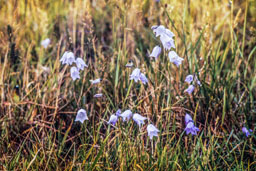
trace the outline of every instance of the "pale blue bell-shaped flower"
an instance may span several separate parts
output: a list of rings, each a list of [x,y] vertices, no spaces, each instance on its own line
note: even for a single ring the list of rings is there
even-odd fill
[[[185,130],[187,135],[191,133],[193,135],[197,135],[198,130],[199,132],[199,127],[198,129],[195,125],[194,127],[194,122],[192,118],[189,114],[186,113],[185,118],[185,126],[186,124]]]
[[[42,46],[46,49],[51,42],[52,41],[48,38],[42,41],[41,42],[41,46]]]
[[[173,41],[174,34],[168,29],[167,29],[162,25],[158,26],[152,26],[151,29],[152,29],[156,36],[156,37],[160,36],[160,39],[162,43],[165,50],[170,50],[171,48],[175,48],[174,39]]]
[[[142,127],[140,126],[144,124],[144,120],[148,119],[147,118],[140,115],[141,114],[135,113],[133,116],[133,120],[136,122],[139,127]]]
[[[86,120],[88,120],[87,114],[85,110],[84,109],[80,109],[77,113],[75,121],[78,121],[82,123]]]
[[[159,26],[155,25],[151,27],[151,28],[155,34],[157,36],[155,37],[162,36],[166,36],[170,38],[173,38],[175,36],[170,30],[166,28],[162,25]]]
[[[161,53],[161,47],[159,46],[155,46],[153,49],[151,55],[150,53],[150,57],[153,57],[157,59]]]
[[[101,79],[99,77],[98,79],[92,80],[89,81],[93,84],[97,84],[101,82]]]
[[[61,59],[60,60],[61,63],[64,64],[72,65],[73,62],[75,62],[75,56],[73,52],[68,52],[66,51],[63,55]]]
[[[140,75],[140,79],[143,84],[145,84],[149,81],[148,80],[144,74],[142,72]]]
[[[184,59],[178,56],[176,52],[174,51],[170,51],[168,54],[168,55],[170,62],[174,63],[177,67],[181,64]]]
[[[79,70],[84,70],[85,66],[86,68],[89,66],[87,66],[82,58],[77,58],[75,62],[78,69]]]
[[[184,91],[188,93],[188,94],[192,94],[192,92],[193,92],[195,88],[194,85],[189,85],[189,87]]]
[[[149,136],[152,141],[153,136],[156,136],[157,137],[159,132],[160,132],[154,125],[150,124],[147,126],[148,137]]]
[[[185,79],[185,83],[186,82],[190,84],[192,82],[193,82],[194,78],[195,80],[195,81],[197,84],[197,85],[201,86],[201,83],[198,79],[196,75],[195,78],[194,77],[191,73],[190,75],[187,75]]]
[[[166,35],[172,38],[175,36],[173,32],[172,32],[168,29],[166,29],[165,32]]]
[[[115,125],[118,120],[118,117],[117,116],[113,114],[114,115],[111,115],[109,120],[108,123],[109,124]]]
[[[71,76],[74,82],[76,79],[80,79],[80,77],[79,72],[77,68],[73,66],[73,68],[72,66],[70,70]]]
[[[193,135],[197,135],[197,133],[199,130],[200,129],[193,125],[195,124],[192,122],[188,122],[188,124],[186,126],[185,130],[187,135],[191,133]]]
[[[158,26],[154,25],[156,26],[152,26],[151,28],[156,36],[157,37],[162,35],[165,34],[165,30],[166,31],[164,26],[162,25]]]
[[[130,62],[125,65],[128,69],[129,68],[133,67],[133,62]]]
[[[190,84],[193,80],[193,75],[187,75],[185,79],[185,83],[186,82]]]
[[[187,113],[186,112],[185,118],[185,122],[186,126],[189,122],[194,122],[191,116]]]
[[[103,96],[103,94],[99,93],[100,94],[95,94],[94,96],[95,98],[99,98]]]
[[[250,128],[249,130],[245,127],[243,127],[242,130],[243,134],[244,132],[247,138],[249,135],[251,135],[252,130]]]
[[[175,48],[175,44],[173,39],[167,35],[165,34],[163,35],[162,36],[161,34],[160,39],[165,50],[170,50],[171,48]]]
[[[121,113],[122,113],[120,109],[118,109],[115,114],[116,114],[117,117],[120,117]]]
[[[136,68],[136,70],[135,68],[130,76],[130,80],[135,80],[133,81],[138,82],[140,79],[140,69]]]
[[[127,110],[125,111],[120,115],[123,119],[123,122],[128,121],[129,121],[132,116],[132,114],[131,110]]]
[[[67,54],[70,52],[67,51],[65,52],[64,53],[61,58],[60,61],[62,64],[66,64],[66,62]]]
[[[139,80],[144,84],[145,84],[149,81],[148,80],[144,74],[140,72],[140,69],[136,68],[136,70],[135,68],[130,76],[130,80],[135,80],[133,81],[138,82]]]

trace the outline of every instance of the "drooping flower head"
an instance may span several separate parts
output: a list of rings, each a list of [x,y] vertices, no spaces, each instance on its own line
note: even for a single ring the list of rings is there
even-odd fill
[[[185,83],[186,82],[189,84],[195,80],[196,84],[200,86],[201,84],[196,75],[194,79],[194,77],[191,73],[190,75],[187,75],[185,79]]]
[[[75,57],[73,52],[68,52],[66,51],[63,55],[61,59],[60,60],[61,63],[64,64],[72,65],[73,62],[75,62]]]
[[[161,34],[160,39],[165,50],[170,50],[171,48],[175,48],[174,40],[172,38],[165,34],[166,35],[162,35]]]
[[[125,111],[120,115],[123,119],[123,122],[128,121],[129,121],[132,116],[132,114],[131,110],[127,110]]]
[[[157,59],[161,53],[161,47],[159,46],[155,46],[153,49],[151,55],[150,53],[150,57],[153,57]]]
[[[162,36],[167,36],[171,38],[173,38],[175,36],[170,30],[165,28],[163,25],[158,26],[154,25],[156,26],[152,26],[151,28],[155,34],[157,36],[155,37]]]
[[[117,116],[113,114],[114,115],[111,115],[109,120],[108,123],[109,124],[115,125],[118,120],[118,117]]]
[[[127,68],[131,68],[133,65],[133,63],[128,63],[125,65]]]
[[[187,113],[186,112],[185,119],[185,125],[186,125],[190,122],[194,122],[191,116]]]
[[[174,51],[170,51],[168,54],[168,55],[170,62],[174,63],[177,67],[181,64],[184,59],[178,56],[176,52]]]
[[[72,66],[70,70],[71,76],[74,82],[76,79],[80,79],[80,77],[79,72],[77,68],[73,66],[73,68]]]
[[[88,118],[85,110],[84,109],[80,109],[77,113],[75,121],[80,121],[82,123],[86,120],[88,120]]]
[[[155,25],[151,27],[151,28],[156,36],[157,37],[165,33],[165,27],[163,25],[157,26]]]
[[[77,58],[75,62],[77,66],[78,70],[84,70],[85,66],[86,68],[89,66],[87,66],[82,58]]]
[[[189,87],[184,91],[187,92],[189,94],[191,94],[194,90],[195,89],[194,85],[189,85]]]
[[[140,115],[141,114],[135,113],[133,116],[133,120],[136,122],[139,127],[142,127],[140,126],[144,124],[144,120],[148,119],[147,118]]]
[[[118,109],[115,114],[116,114],[116,115],[118,118],[121,114],[122,113],[120,109]]]
[[[193,135],[197,135],[197,133],[199,130],[200,129],[193,125],[195,124],[192,122],[188,122],[188,124],[186,126],[185,130],[187,135],[191,133]]]
[[[41,46],[42,46],[46,49],[50,43],[52,41],[48,38],[42,41],[41,42]]]
[[[144,84],[145,84],[149,81],[148,80],[144,74],[140,72],[140,69],[136,68],[136,70],[135,68],[130,76],[130,80],[135,80],[133,81],[138,82],[139,80]]]
[[[173,38],[175,36],[173,32],[172,33],[169,29],[165,29],[165,34],[170,37]]]
[[[143,84],[145,85],[148,81],[148,80],[144,74],[142,72],[140,75],[140,79]]]
[[[185,79],[185,83],[186,82],[190,84],[193,80],[193,75],[187,75]]]
[[[135,68],[130,76],[130,80],[135,80],[133,81],[138,82],[140,79],[140,73],[141,75],[140,70],[141,69]]]
[[[199,132],[199,128],[197,128],[194,124],[194,122],[192,118],[189,114],[186,113],[185,118],[185,127],[186,125],[185,130],[187,135],[191,133],[193,135],[197,135],[198,130]]]
[[[242,130],[242,132],[246,134],[246,138],[247,137],[250,135],[251,135],[252,130],[250,128],[249,130],[245,127],[243,127]]]
[[[100,94],[95,94],[94,96],[95,98],[99,98],[103,96],[103,94],[99,93]]]
[[[154,125],[150,124],[147,126],[148,137],[149,136],[152,141],[153,136],[156,136],[157,137],[159,132],[160,132]]]
[[[99,77],[98,79],[92,80],[89,81],[93,84],[97,84],[101,82],[101,79]]]
[[[171,48],[175,48],[174,39],[173,41],[174,34],[168,29],[167,29],[162,25],[158,26],[152,26],[151,28],[155,34],[157,38],[159,35],[160,37],[160,39],[165,50],[170,50]]]

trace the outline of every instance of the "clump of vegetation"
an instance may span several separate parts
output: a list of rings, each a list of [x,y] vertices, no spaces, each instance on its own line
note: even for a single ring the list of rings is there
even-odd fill
[[[145,0],[141,1],[93,0],[21,1],[11,0],[9,1],[0,1],[0,75],[0,102],[0,166],[1,170],[71,170],[223,170],[229,169],[242,170],[256,170],[256,165],[256,114],[256,26],[255,1],[217,1],[197,0],[191,1]]]

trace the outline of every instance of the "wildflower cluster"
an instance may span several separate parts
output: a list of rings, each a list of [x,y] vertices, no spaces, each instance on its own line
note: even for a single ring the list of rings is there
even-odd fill
[[[70,70],[71,77],[73,80],[74,82],[76,79],[80,79],[79,71],[82,70],[84,70],[85,66],[86,68],[88,67],[85,63],[83,59],[78,57],[79,58],[75,59],[75,56],[73,52],[68,52],[66,51],[63,55],[61,59],[60,58],[60,63],[61,61],[62,65],[66,64],[68,65],[72,65],[74,62],[76,65],[77,66],[72,66]]]
[[[170,30],[165,28],[165,27],[161,25],[159,26],[152,26],[152,29],[156,36],[156,37],[160,37],[164,50],[169,51],[168,53],[169,61],[178,67],[182,64],[183,58],[179,57],[176,52],[171,49],[175,49],[175,44],[173,39],[174,35]],[[119,108],[114,115],[112,114],[109,119],[108,124],[115,126],[121,116],[123,122],[128,122],[132,119],[138,126],[140,129],[142,125],[144,125],[147,118],[143,116],[138,113],[134,113],[128,109],[122,112]],[[70,71],[72,79],[75,80],[80,78],[79,71],[85,69],[83,68],[88,67],[82,59],[80,58],[75,59],[74,53],[70,52],[65,52],[60,60],[62,64],[72,65],[74,62],[77,66],[72,66]],[[185,130],[186,134],[197,135],[197,132],[200,131],[198,127],[196,127],[194,122],[192,118],[189,114],[185,114]],[[186,76],[185,82],[189,84],[188,88],[184,91],[188,93],[188,94],[192,94],[194,90],[196,85],[202,86],[199,80],[195,74],[193,75],[191,74]],[[130,76],[130,80],[134,80],[135,83],[140,82],[145,85],[149,82],[145,74],[141,72],[139,68],[135,68],[132,72]],[[152,140],[154,136],[158,137],[159,130],[152,124],[148,124],[147,128],[148,136]],[[78,121],[82,123],[86,120],[88,120],[87,112],[83,109],[80,109],[77,114],[75,121]],[[156,59],[158,58],[162,51],[162,48],[158,45],[154,47],[150,56]],[[247,130],[247,128],[243,126],[242,130],[247,136],[251,135],[252,130]],[[91,84],[95,85],[100,83],[101,79],[99,78],[94,80],[90,80]],[[100,93],[94,95],[95,99],[104,96]],[[127,64],[126,63],[126,67],[131,67],[134,65],[131,63]]]
[[[175,49],[175,45],[173,37],[176,36],[168,29],[167,29],[162,25],[159,26],[152,26],[151,28],[157,37],[161,36],[160,37],[160,40],[164,48],[164,49],[169,51],[168,55],[169,59],[169,61],[176,65],[177,67],[181,64],[184,59],[178,56],[176,52],[170,49]],[[157,59],[159,55],[160,55],[162,50],[160,46],[159,47],[158,45],[154,47],[152,52],[150,55],[150,57],[153,57]]]
[[[132,119],[139,127],[140,129],[144,122],[147,118],[137,113],[132,114],[131,110],[125,110],[122,114],[120,108],[116,113],[116,114],[111,115],[109,120],[108,123],[109,124],[115,125],[118,120],[118,117],[122,117],[123,121],[124,122],[128,122],[132,117]],[[150,123],[147,127],[148,136],[149,136],[151,140],[153,137],[154,136],[158,136],[158,132],[160,132],[156,127],[151,124]]]
[[[195,87],[195,83],[192,82],[196,82],[197,85],[201,86],[201,84],[199,80],[198,81],[197,77],[195,77],[192,75],[188,75],[187,77],[186,75],[185,82],[188,82],[186,83],[190,84],[186,90],[184,91],[188,93],[188,94],[192,94],[193,90],[194,92]]]

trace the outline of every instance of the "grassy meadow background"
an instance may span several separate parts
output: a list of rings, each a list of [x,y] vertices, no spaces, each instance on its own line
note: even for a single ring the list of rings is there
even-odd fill
[[[256,1],[252,0],[219,1],[207,0],[161,0],[157,2],[152,0],[0,0],[0,104],[0,170],[229,170],[256,170],[256,25]],[[170,63],[166,51],[156,60],[152,60],[148,57],[154,46],[162,44],[150,28],[154,25],[163,25],[174,33],[177,54],[184,59],[183,64],[178,67]],[[107,124],[110,115],[120,108],[122,111],[129,109],[147,117],[160,131],[159,136],[150,141],[146,129],[148,120],[141,130],[131,121],[123,124],[120,119],[115,128]],[[61,65],[59,60],[66,50],[72,51],[75,55],[83,58],[89,67],[82,72],[80,80],[72,81],[68,67]],[[129,61],[133,61],[134,66],[140,68],[149,80],[149,84],[133,83],[128,79],[133,69],[124,67]],[[185,135],[184,113],[190,113],[200,131],[197,136]],[[186,76],[193,73],[197,75],[202,85],[197,87],[191,96],[183,91],[189,86],[184,81]],[[74,121],[77,111],[81,108],[86,109],[89,119],[82,124]],[[253,130],[253,134],[247,138],[241,131],[243,125]],[[52,42],[45,50],[39,43],[49,37]],[[89,81],[98,78],[104,79],[100,85],[92,86]],[[99,100],[92,96],[101,91],[105,96]]]

